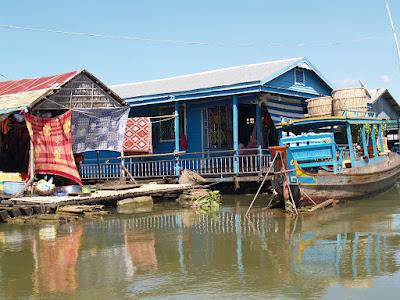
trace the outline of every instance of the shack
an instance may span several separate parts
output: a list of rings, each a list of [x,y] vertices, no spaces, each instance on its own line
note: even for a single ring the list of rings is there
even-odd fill
[[[129,157],[125,157],[125,164],[135,178],[155,178],[178,177],[185,168],[197,172],[211,182],[232,181],[258,181],[269,166],[271,158],[267,149],[269,145],[278,145],[278,138],[275,126],[284,117],[292,119],[301,118],[307,113],[306,99],[331,94],[333,87],[316,67],[306,58],[293,58],[284,60],[272,61],[234,67],[150,81],[115,85],[110,87],[132,107],[130,115],[134,117],[152,117],[152,138],[153,154]],[[104,165],[104,177],[112,176],[115,165],[110,163]],[[92,166],[83,164],[82,174]]]
[[[4,81],[0,83],[0,161],[1,181],[15,178],[16,174],[22,174],[21,179],[26,179],[28,171],[30,144],[30,140],[23,113],[24,111],[28,111],[33,114],[40,117],[52,117],[57,116],[68,110],[75,110],[91,108],[114,108],[126,106],[125,102],[115,93],[97,78],[89,72],[85,70],[80,70],[51,76],[28,79]]]
[[[395,144],[400,142],[400,106],[396,99],[391,94],[388,89],[382,88],[377,89],[370,89],[368,90],[371,96],[369,103],[369,110],[376,113],[378,117],[387,120],[386,125],[386,135],[388,146],[391,149]]]

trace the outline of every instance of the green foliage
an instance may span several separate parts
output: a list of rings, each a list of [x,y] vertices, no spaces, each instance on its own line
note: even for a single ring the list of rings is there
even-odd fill
[[[356,125],[352,125],[352,135],[353,143],[356,143],[360,145],[362,144],[362,136],[361,125],[359,124],[354,124]],[[378,136],[378,127],[377,125],[365,124],[365,130],[367,141],[370,139],[372,130],[372,126],[374,126],[376,139]],[[385,135],[385,132],[388,126],[388,124],[386,120],[385,122],[383,122],[381,126],[382,130],[382,134]]]
[[[209,190],[207,196],[204,196],[199,198],[194,201],[193,205],[197,210],[198,212],[208,214],[212,214],[218,212],[221,206],[221,196],[219,192],[220,191],[213,191]]]

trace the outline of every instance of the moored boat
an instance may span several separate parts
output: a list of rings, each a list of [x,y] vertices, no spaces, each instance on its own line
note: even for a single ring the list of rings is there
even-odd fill
[[[362,117],[332,116],[282,122],[280,129],[282,134],[280,147],[284,152],[285,176],[291,191],[299,190],[300,193],[293,192],[294,201],[314,202],[320,203],[328,199],[335,199],[340,200],[358,198],[387,190],[394,185],[400,176],[400,155],[385,149],[382,136],[382,129],[384,120],[378,119],[368,114]],[[358,144],[353,141],[354,135],[359,138]]]

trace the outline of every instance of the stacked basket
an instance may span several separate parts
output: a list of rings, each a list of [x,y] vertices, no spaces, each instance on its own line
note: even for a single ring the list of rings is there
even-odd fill
[[[327,96],[325,97],[321,97],[313,98],[306,100],[307,104],[308,112],[308,116],[311,117],[317,117],[332,116],[332,98],[331,96]]]
[[[368,109],[368,101],[370,98],[368,91],[364,88],[352,88],[350,89],[342,89],[333,91],[332,95],[333,101],[333,112],[334,116],[341,116],[345,115],[350,117],[359,116],[364,116]]]
[[[310,117],[343,116],[354,117],[364,116],[368,109],[368,101],[370,98],[368,91],[364,88],[351,88],[349,89],[342,89],[333,91],[331,96],[313,98],[306,100],[307,104],[309,118]]]

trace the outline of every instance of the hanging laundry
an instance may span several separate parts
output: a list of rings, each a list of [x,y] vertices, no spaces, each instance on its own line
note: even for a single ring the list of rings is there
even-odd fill
[[[52,118],[42,118],[34,116],[28,113],[25,113],[25,121],[34,149],[34,161],[35,173],[40,174],[49,174],[58,175],[72,180],[82,185],[82,182],[78,170],[75,163],[72,151],[71,130],[71,119],[72,113],[69,111],[62,115]]]
[[[129,112],[129,107],[123,107],[121,108],[93,109],[82,109],[78,111],[73,111],[72,118],[72,128],[73,150],[74,153],[80,153],[88,151],[105,150],[121,152],[123,143],[126,125]]]
[[[5,119],[4,120],[0,122],[0,132],[5,135],[7,135],[10,130],[9,124],[11,119],[7,118]]]
[[[152,153],[152,127],[150,118],[146,117],[135,117],[133,118],[128,118],[125,133],[123,148],[124,153]]]

